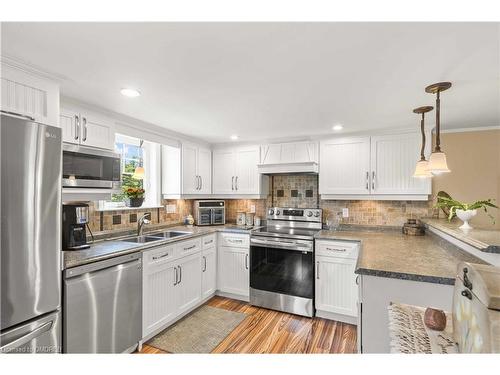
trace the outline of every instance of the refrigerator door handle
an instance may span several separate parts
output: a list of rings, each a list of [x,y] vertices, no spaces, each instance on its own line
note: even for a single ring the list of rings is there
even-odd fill
[[[54,321],[49,321],[34,330],[23,336],[1,347],[1,352],[7,352],[11,349],[19,347],[31,341],[37,337],[42,335],[42,334],[51,330]]]

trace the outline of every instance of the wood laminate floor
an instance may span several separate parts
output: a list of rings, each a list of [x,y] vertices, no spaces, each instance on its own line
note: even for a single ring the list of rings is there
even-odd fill
[[[206,303],[211,306],[248,314],[246,318],[214,349],[212,353],[356,353],[356,326],[344,323],[318,318],[308,318],[252,306],[247,303],[222,297],[216,296]],[[150,354],[167,353],[154,347],[144,344],[140,353]]]

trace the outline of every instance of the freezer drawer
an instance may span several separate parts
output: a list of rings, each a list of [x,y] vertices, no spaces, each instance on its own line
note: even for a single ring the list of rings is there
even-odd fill
[[[1,333],[0,338],[0,353],[61,353],[61,315],[59,311],[54,312],[47,314],[41,317],[18,326]]]
[[[120,353],[138,343],[141,338],[142,312],[142,278],[141,253],[137,253],[65,270],[64,291],[63,348],[65,353]]]

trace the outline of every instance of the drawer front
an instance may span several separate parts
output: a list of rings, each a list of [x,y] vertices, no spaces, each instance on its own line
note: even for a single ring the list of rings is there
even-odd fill
[[[321,256],[342,258],[357,259],[359,250],[359,243],[350,242],[344,241],[316,241],[316,255]]]
[[[216,233],[202,237],[202,248],[204,249],[208,249],[216,246]]]
[[[195,239],[184,241],[179,243],[175,245],[176,256],[180,256],[181,257],[195,253],[201,251],[202,245],[202,243],[201,238],[195,238]]]
[[[169,261],[174,258],[174,245],[164,246],[149,251],[145,251],[143,256],[145,265],[151,265],[155,264],[162,263]]]
[[[249,248],[250,238],[250,236],[245,234],[225,233],[220,233],[219,236],[219,245],[221,246],[230,247],[245,248]]]

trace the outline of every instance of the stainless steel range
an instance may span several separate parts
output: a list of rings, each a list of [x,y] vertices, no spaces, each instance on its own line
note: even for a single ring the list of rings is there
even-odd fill
[[[314,236],[322,227],[322,210],[315,208],[285,208],[276,207],[268,209],[267,226],[251,231],[250,264],[250,304],[286,312],[312,317],[314,312]]]

